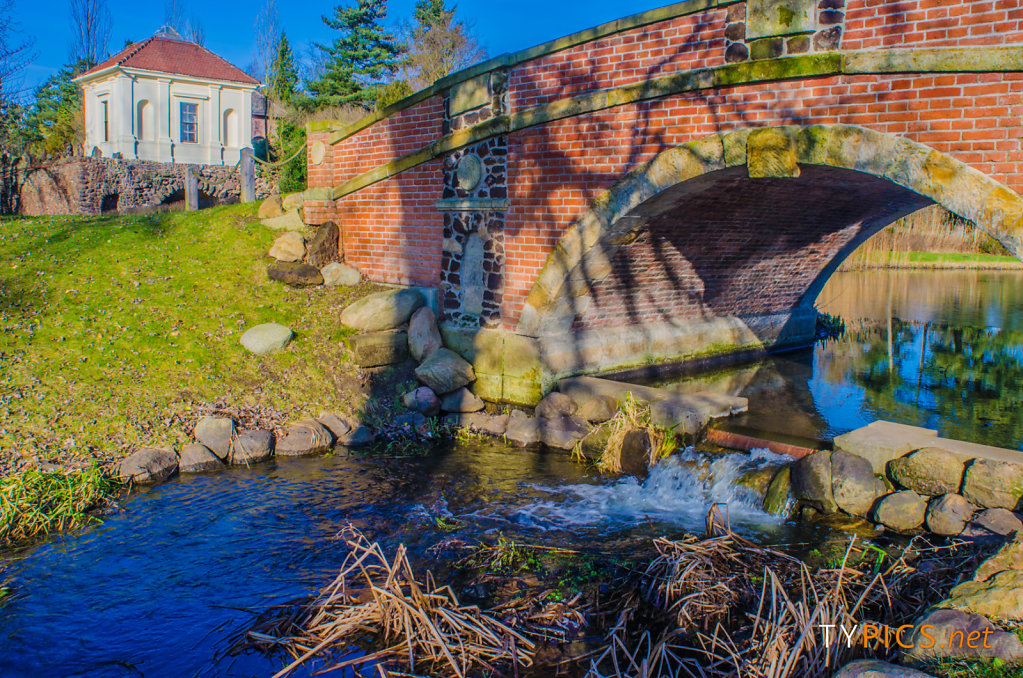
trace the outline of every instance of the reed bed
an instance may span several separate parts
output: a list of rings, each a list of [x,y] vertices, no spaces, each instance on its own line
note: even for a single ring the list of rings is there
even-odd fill
[[[421,582],[414,573],[403,545],[399,546],[393,558],[388,558],[379,544],[370,541],[360,532],[350,527],[344,539],[351,551],[336,579],[312,600],[272,610],[235,642],[232,653],[255,649],[265,652],[283,651],[293,659],[275,678],[286,676],[315,656],[340,655],[324,672],[347,667],[358,669],[375,666],[384,676],[389,669],[415,671],[426,670],[430,676],[466,676],[476,669],[492,670],[499,664],[527,667],[532,665],[536,645],[529,638],[477,607],[462,605],[450,587],[436,585],[429,571]]]
[[[0,478],[0,546],[10,545],[52,533],[80,528],[96,520],[89,511],[105,504],[119,487],[117,483],[107,478],[99,466],[95,464],[89,468],[71,471],[46,472],[33,468]]]

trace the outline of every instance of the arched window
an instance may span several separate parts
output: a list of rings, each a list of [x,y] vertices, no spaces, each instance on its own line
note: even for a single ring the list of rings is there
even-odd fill
[[[227,109],[223,115],[223,142],[226,147],[240,147],[240,142],[239,117],[234,109]]]
[[[136,138],[141,141],[151,141],[155,139],[154,118],[154,109],[151,103],[147,100],[143,100],[138,103],[137,107]]]

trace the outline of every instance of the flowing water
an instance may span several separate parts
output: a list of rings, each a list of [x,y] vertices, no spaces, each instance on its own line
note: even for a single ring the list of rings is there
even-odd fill
[[[14,593],[0,604],[0,676],[267,676],[280,664],[260,656],[222,657],[227,634],[243,625],[251,613],[310,593],[334,577],[346,554],[334,536],[349,522],[390,547],[405,542],[415,560],[443,567],[430,547],[502,534],[518,540],[625,554],[641,553],[654,535],[678,536],[701,528],[709,505],[727,501],[733,526],[755,539],[773,543],[801,541],[809,546],[826,535],[764,515],[751,492],[733,483],[742,472],[777,461],[767,452],[709,457],[690,449],[656,468],[647,479],[604,479],[558,452],[511,450],[495,443],[450,443],[414,459],[333,456],[279,460],[256,467],[179,478],[126,499],[100,526],[1,555]],[[904,273],[838,273],[821,296],[822,309],[847,319],[847,336],[809,350],[667,382],[676,389],[711,389],[748,396],[751,411],[732,424],[753,430],[804,438],[826,438],[881,418],[937,428],[944,435],[1011,447],[1023,445],[1021,361],[1023,357],[1023,273]]]

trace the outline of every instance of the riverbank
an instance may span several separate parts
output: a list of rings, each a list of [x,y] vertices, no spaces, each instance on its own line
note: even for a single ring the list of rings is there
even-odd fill
[[[843,265],[839,270],[844,271],[873,270],[878,269],[935,270],[1023,270],[1023,261],[1011,256],[990,254],[911,251],[901,252],[877,253],[873,258],[867,259],[861,258]]]

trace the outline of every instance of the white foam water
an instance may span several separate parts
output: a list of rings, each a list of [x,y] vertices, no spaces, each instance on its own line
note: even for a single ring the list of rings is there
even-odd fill
[[[647,479],[641,482],[633,476],[596,484],[578,484],[555,487],[531,485],[532,489],[550,497],[515,509],[507,518],[523,526],[546,530],[588,528],[605,528],[614,529],[651,522],[702,530],[707,512],[713,504],[726,503],[732,526],[766,529],[780,525],[782,520],[763,511],[761,498],[749,489],[735,483],[744,472],[766,465],[791,462],[790,458],[777,455],[767,450],[755,450],[750,454],[732,454],[711,459],[688,447],[684,452],[664,460],[652,469]]]

